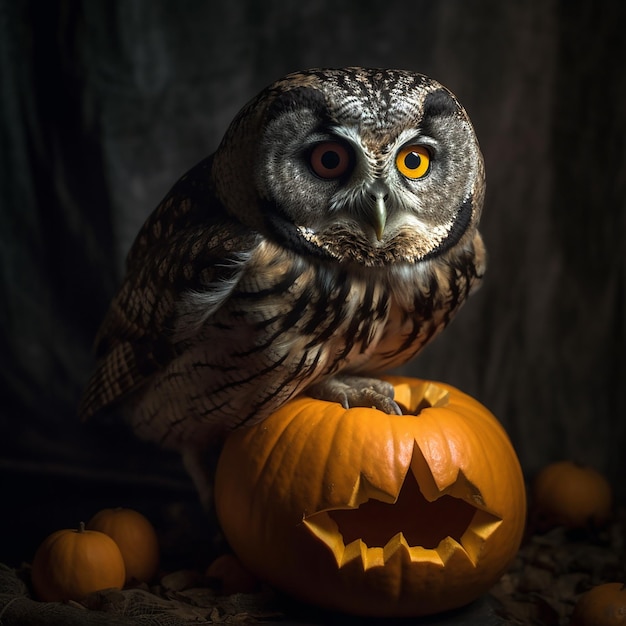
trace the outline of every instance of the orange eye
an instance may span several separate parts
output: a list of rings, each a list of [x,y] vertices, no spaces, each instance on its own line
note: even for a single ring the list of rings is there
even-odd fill
[[[329,179],[339,178],[347,172],[351,164],[351,155],[348,150],[342,143],[333,141],[329,141],[318,144],[314,147],[310,155],[310,164],[313,172],[322,178]]]
[[[430,153],[428,149],[421,145],[410,145],[400,149],[396,157],[396,165],[401,174],[410,179],[417,179],[423,177],[428,173],[430,165]]]

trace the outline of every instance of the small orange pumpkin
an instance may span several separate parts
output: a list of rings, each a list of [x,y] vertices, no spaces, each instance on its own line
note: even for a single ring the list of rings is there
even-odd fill
[[[78,600],[92,592],[108,588],[122,589],[125,579],[125,567],[121,553],[116,543],[109,537],[101,532],[86,530],[82,521],[78,529],[65,529],[54,532],[43,541],[34,557],[31,573],[32,583],[37,597],[44,601]]]
[[[366,616],[418,616],[463,606],[488,590],[510,564],[519,547],[525,523],[525,487],[520,465],[505,431],[490,412],[478,402],[449,385],[398,377],[386,379],[394,384],[396,401],[415,414],[389,415],[372,408],[344,409],[341,405],[299,396],[261,423],[229,435],[219,460],[216,476],[216,509],[226,538],[244,566],[257,577],[298,598],[323,607]]]
[[[144,515],[132,509],[119,507],[104,509],[95,514],[89,522],[87,528],[105,533],[115,541],[121,552],[126,566],[126,584],[132,581],[143,582],[148,582],[154,578],[158,569],[160,552],[157,534],[152,524]]]
[[[626,624],[626,585],[615,582],[602,584],[594,587],[582,595],[576,604],[569,626],[618,626]]]
[[[578,464],[571,461],[558,461],[545,466],[535,477],[532,487],[533,514],[540,529],[560,525],[570,528],[601,527],[607,523],[611,515],[612,499],[612,489],[606,478],[599,472],[591,467]]]

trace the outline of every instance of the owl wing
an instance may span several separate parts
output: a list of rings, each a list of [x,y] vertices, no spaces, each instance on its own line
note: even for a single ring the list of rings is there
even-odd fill
[[[137,236],[127,258],[126,276],[120,289],[112,301],[95,339],[96,370],[88,382],[79,409],[80,418],[87,419],[96,413],[121,401],[140,388],[158,371],[166,366],[180,352],[179,338],[175,336],[176,321],[180,315],[181,294],[201,288],[215,312],[228,297],[229,292],[223,285],[235,285],[243,270],[247,256],[257,244],[257,236],[230,217],[214,196],[209,180],[211,161],[210,157],[194,168],[180,180],[148,219]]]

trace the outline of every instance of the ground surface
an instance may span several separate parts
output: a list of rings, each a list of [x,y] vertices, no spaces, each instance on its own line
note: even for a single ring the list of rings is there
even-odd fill
[[[35,626],[40,624],[79,625],[132,624],[155,626],[185,626],[189,624],[224,623],[267,623],[300,626],[315,626],[325,624],[383,624],[414,625],[499,626],[504,624],[525,625],[566,625],[578,597],[595,584],[624,580],[626,565],[624,546],[626,514],[622,511],[609,527],[599,532],[570,531],[560,528],[529,534],[511,568],[494,587],[489,595],[461,610],[426,618],[406,620],[367,620],[322,612],[296,603],[262,586],[251,593],[223,594],[219,582],[196,570],[180,569],[162,575],[157,584],[119,591],[98,592],[80,603],[41,603],[32,599],[28,563],[17,569],[0,565],[0,623]]]

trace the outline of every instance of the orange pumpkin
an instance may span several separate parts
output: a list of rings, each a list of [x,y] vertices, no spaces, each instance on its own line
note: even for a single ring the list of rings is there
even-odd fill
[[[393,377],[396,400],[413,414],[389,415],[372,408],[344,409],[341,405],[300,396],[257,425],[230,434],[220,457],[216,475],[216,508],[224,534],[245,567],[257,577],[302,600],[331,609],[368,616],[419,616],[468,604],[492,586],[514,558],[520,544],[525,522],[525,487],[520,465],[505,431],[490,412],[478,402],[447,384]]]
[[[560,461],[549,464],[538,473],[533,482],[532,493],[534,516],[539,527],[546,528],[561,525],[571,528],[600,527],[607,523],[611,515],[612,499],[612,489],[606,478],[595,469],[569,461]]]
[[[125,568],[123,559],[117,544],[109,537],[101,532],[86,530],[82,521],[78,529],[65,529],[54,532],[43,541],[36,553],[32,564],[31,579],[37,597],[44,601],[78,600],[92,592],[108,588],[122,589],[125,579]]]
[[[105,533],[115,541],[121,552],[126,566],[126,584],[132,581],[143,582],[148,582],[154,578],[159,564],[159,545],[156,532],[150,521],[140,513],[132,509],[118,507],[100,510],[89,522],[87,528]]]
[[[615,582],[598,585],[582,595],[575,606],[571,621],[569,626],[617,626],[626,624],[626,585]]]

